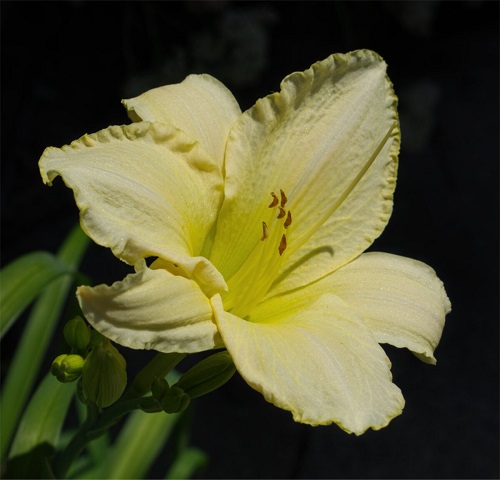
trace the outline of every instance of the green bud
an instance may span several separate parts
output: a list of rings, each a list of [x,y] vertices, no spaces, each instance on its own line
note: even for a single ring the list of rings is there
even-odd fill
[[[90,343],[91,337],[91,333],[89,327],[81,317],[78,316],[67,322],[64,328],[63,333],[66,341],[70,347],[79,352],[85,352],[88,347]]]
[[[81,376],[85,361],[81,356],[70,354],[72,355],[63,354],[56,357],[51,366],[51,374],[55,376],[60,382],[65,383],[73,382]]]
[[[147,413],[154,413],[161,412],[162,408],[159,401],[156,399],[150,396],[146,397],[144,397],[139,400],[139,408],[143,411]]]
[[[161,400],[165,395],[168,392],[169,388],[168,381],[167,383],[166,379],[162,378],[155,377],[155,378],[152,383],[151,388],[151,392],[153,397],[158,400]]]
[[[192,399],[208,393],[224,385],[234,374],[236,369],[228,351],[223,351],[206,358],[194,366],[184,374],[175,386],[179,387],[185,391]]]
[[[174,386],[168,390],[160,402],[163,409],[166,413],[180,413],[186,409],[190,402],[190,398],[181,388]]]
[[[83,390],[86,398],[95,403],[100,407],[106,407],[114,403],[122,394],[127,384],[126,364],[125,360],[115,347],[108,340],[103,337],[104,340],[100,343],[93,347],[86,359],[83,371]]]

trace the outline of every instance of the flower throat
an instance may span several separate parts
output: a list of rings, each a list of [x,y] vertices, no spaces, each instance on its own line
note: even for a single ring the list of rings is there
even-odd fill
[[[245,317],[250,311],[268,291],[281,266],[283,257],[287,248],[287,234],[289,234],[292,223],[292,212],[286,209],[287,197],[284,191],[280,188],[280,199],[275,192],[271,192],[272,201],[268,206],[268,214],[266,219],[262,221],[262,237],[238,271],[228,280],[228,292],[223,295],[223,301],[226,310],[241,317]]]

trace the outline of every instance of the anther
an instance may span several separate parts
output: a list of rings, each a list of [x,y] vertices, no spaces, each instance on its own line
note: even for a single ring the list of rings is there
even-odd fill
[[[277,217],[277,219],[280,219],[284,217],[286,213],[283,207],[280,206],[279,209],[279,213]]]
[[[276,206],[279,202],[278,198],[275,194],[274,192],[271,192],[273,199],[271,203],[268,207],[268,208],[272,208]]]
[[[284,223],[284,227],[285,229],[289,227],[291,225],[292,221],[291,211],[288,211],[287,217]]]
[[[268,238],[269,235],[269,231],[266,223],[264,222],[262,222],[263,234],[261,241],[263,241]]]
[[[281,200],[280,206],[283,208],[284,208],[287,201],[287,198],[283,190],[281,189],[280,188]]]
[[[286,237],[284,233],[283,235],[278,248],[279,254],[281,256],[285,250],[287,245]]]

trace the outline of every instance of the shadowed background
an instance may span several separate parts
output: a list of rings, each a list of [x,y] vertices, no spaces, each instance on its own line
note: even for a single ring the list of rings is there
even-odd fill
[[[406,397],[406,410],[385,429],[358,437],[346,434],[334,425],[314,428],[292,422],[291,415],[269,404],[236,376],[223,388],[194,402],[191,443],[211,455],[204,478],[406,478],[498,478],[498,126],[498,3],[485,1],[451,2],[99,2],[74,1],[68,2],[1,2],[2,106],[2,266],[21,254],[37,249],[56,250],[78,217],[71,192],[58,180],[50,190],[42,184],[36,164],[45,146],[58,146],[113,124],[130,123],[119,101],[159,85],[178,82],[191,73],[210,73],[227,85],[245,110],[258,98],[278,89],[280,80],[292,71],[303,70],[332,53],[367,48],[377,51],[389,63],[389,74],[400,100],[402,147],[394,213],[384,233],[371,248],[411,257],[429,263],[443,280],[453,305],[437,354],[438,366],[424,365],[408,352],[387,347],[395,382]],[[130,270],[104,249],[93,245],[87,253],[81,268],[96,283],[119,281]],[[2,344],[2,379],[22,326],[15,326]],[[152,478],[165,473],[169,445],[150,473]],[[144,353],[130,354],[129,367],[132,371],[144,363]]]

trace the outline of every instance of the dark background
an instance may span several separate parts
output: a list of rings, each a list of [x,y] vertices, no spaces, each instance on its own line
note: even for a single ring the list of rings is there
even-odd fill
[[[268,404],[236,375],[225,387],[196,401],[191,442],[210,454],[210,463],[203,475],[209,478],[499,478],[498,242],[498,99],[498,2],[477,1],[453,2],[101,2],[74,1],[68,2],[1,2],[2,265],[36,248],[55,251],[78,217],[71,193],[58,182],[51,190],[42,184],[36,164],[45,146],[59,146],[112,124],[130,123],[119,101],[156,86],[181,81],[188,73],[212,73],[231,89],[245,110],[258,98],[278,89],[280,80],[292,71],[305,69],[332,53],[370,47],[385,58],[399,99],[403,138],[394,212],[388,227],[371,249],[406,255],[430,264],[444,282],[453,305],[437,352],[438,366],[426,366],[408,352],[388,347],[395,383],[401,387],[407,401],[404,413],[383,430],[358,437],[348,435],[335,426],[313,428],[292,422],[291,415]],[[97,283],[118,281],[129,271],[106,250],[94,245],[86,256],[81,269]],[[1,352],[5,367],[20,332],[16,327],[6,339]],[[152,476],[164,473],[167,455],[159,458]],[[132,369],[137,355],[130,357]]]

